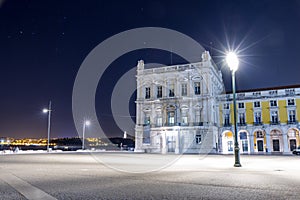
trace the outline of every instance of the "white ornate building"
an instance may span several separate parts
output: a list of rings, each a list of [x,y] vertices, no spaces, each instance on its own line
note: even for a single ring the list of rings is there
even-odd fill
[[[224,92],[224,88],[222,79],[222,75],[210,57],[209,52],[205,51],[202,55],[202,61],[197,63],[170,66],[148,69],[144,69],[144,61],[139,61],[137,68],[137,90],[136,111],[137,115],[136,120],[136,138],[135,151],[141,151],[163,153],[171,152],[180,153],[185,153],[218,152],[219,143],[218,139],[219,125],[219,110],[217,101],[217,97]]]

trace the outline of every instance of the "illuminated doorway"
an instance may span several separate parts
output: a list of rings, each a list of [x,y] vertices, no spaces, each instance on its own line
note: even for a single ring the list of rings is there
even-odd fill
[[[233,133],[230,131],[226,131],[222,133],[222,152],[226,154],[227,153],[233,153],[234,149]]]

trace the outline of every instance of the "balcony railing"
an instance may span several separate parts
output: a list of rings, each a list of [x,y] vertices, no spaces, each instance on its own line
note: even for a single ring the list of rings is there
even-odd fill
[[[151,125],[151,128],[158,127],[165,127],[180,126],[200,126],[209,125],[209,123],[205,122],[206,123],[202,122],[193,122],[191,123],[171,123],[159,124],[155,124]],[[148,124],[144,124],[143,126],[149,126]],[[212,124],[215,125],[216,127],[216,124]]]
[[[238,126],[244,126],[248,125],[244,122],[242,123],[237,123]]]
[[[223,127],[231,127],[233,125],[230,123],[225,123],[224,122]]]
[[[194,122],[193,125],[196,126],[203,126],[203,122]]]
[[[174,123],[166,123],[162,126],[178,126]]]
[[[256,126],[260,126],[264,124],[261,122],[254,122],[253,125]]]
[[[179,123],[179,126],[189,126],[189,124],[187,123]]]
[[[289,120],[288,119],[287,124],[298,124],[298,121],[296,120]]]
[[[270,125],[279,125],[280,123],[280,121],[270,121]]]

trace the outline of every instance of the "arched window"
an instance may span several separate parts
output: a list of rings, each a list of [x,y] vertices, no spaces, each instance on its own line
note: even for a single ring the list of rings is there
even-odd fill
[[[293,129],[289,129],[288,134],[289,137],[296,137],[296,131]]]
[[[247,138],[247,133],[245,132],[241,132],[240,135],[240,140],[246,140]]]
[[[264,135],[262,131],[257,131],[256,133],[256,137],[259,138],[264,138]]]

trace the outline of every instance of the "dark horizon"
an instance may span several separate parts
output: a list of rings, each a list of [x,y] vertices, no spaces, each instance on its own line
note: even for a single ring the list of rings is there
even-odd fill
[[[241,60],[240,67],[236,74],[237,80],[237,90],[241,91],[260,88],[273,88],[292,85],[299,85],[298,75],[300,71],[300,40],[296,38],[300,35],[300,1],[296,0],[285,1],[279,0],[246,1],[240,0],[207,0],[183,2],[179,1],[115,1],[107,2],[92,0],[88,2],[81,0],[75,2],[61,1],[6,0],[0,2],[0,39],[1,69],[0,78],[1,88],[0,137],[36,138],[47,137],[47,115],[42,114],[42,108],[47,107],[50,99],[53,105],[51,137],[78,137],[74,124],[72,114],[72,95],[73,85],[78,71],[82,63],[91,50],[106,39],[123,31],[141,27],[161,27],[175,30],[187,35],[200,43],[203,47],[211,52],[213,58],[222,72],[226,91],[231,91],[231,78],[229,70],[223,64],[222,52],[229,42],[230,46],[237,47],[241,42],[240,49],[244,49],[240,56]],[[138,60],[143,59],[147,63],[160,63],[166,65],[182,63],[184,59],[170,53],[151,49],[145,49],[125,54],[112,63],[99,83],[96,95],[96,108],[98,119],[104,126],[106,133],[110,136],[117,136],[122,137],[122,132],[114,122],[110,108],[110,99],[113,87],[121,76],[137,64]],[[125,116],[134,118],[134,95],[129,105],[132,116]],[[93,133],[92,124],[86,132]]]

